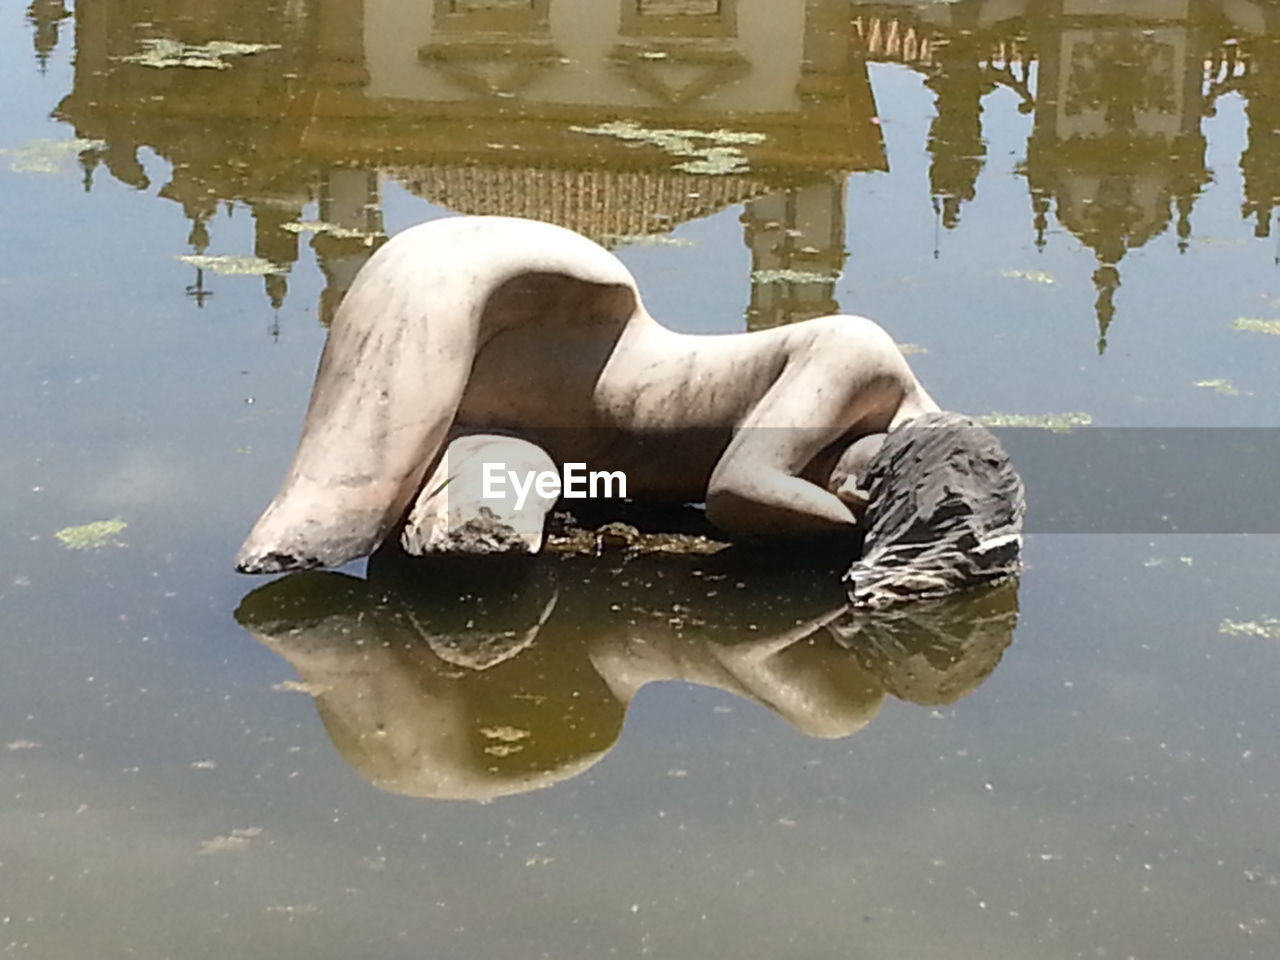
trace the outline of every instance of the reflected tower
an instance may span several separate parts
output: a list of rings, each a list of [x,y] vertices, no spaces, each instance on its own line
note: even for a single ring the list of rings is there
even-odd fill
[[[930,186],[934,201],[939,204],[942,224],[950,230],[958,225],[961,204],[973,199],[976,192],[976,181],[985,163],[986,145],[982,132],[982,99],[996,87],[982,62],[985,52],[977,31],[981,0],[961,0],[953,9],[951,26],[946,39],[934,45],[937,68],[925,83],[936,95],[936,115],[929,132]]]
[[[1240,157],[1240,167],[1244,183],[1243,191],[1242,216],[1255,220],[1254,234],[1258,237],[1271,236],[1273,212],[1280,203],[1280,10],[1270,6],[1266,10],[1269,34],[1252,42],[1248,49],[1247,72],[1236,87],[1246,99],[1246,112],[1248,120],[1248,144]]]
[[[1093,274],[1099,354],[1105,351],[1120,281],[1119,265],[1125,254],[1163,232],[1176,215],[1178,235],[1185,249],[1193,202],[1208,178],[1200,123],[1203,110],[1202,84],[1206,44],[1196,20],[1194,0],[1157,0],[1116,13],[1089,0],[1060,0],[1034,8],[1030,19],[1033,45],[1040,53],[1036,121],[1028,146],[1026,173],[1037,217],[1037,243],[1043,245],[1044,215],[1052,203],[1059,221],[1094,252],[1098,264]]]
[[[71,16],[67,9],[64,0],[33,0],[26,12],[26,19],[33,29],[33,45],[41,74],[46,72],[48,62],[58,44],[62,21]]]

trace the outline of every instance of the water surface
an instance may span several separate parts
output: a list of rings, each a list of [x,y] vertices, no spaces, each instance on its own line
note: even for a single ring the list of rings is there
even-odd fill
[[[1274,451],[1280,288],[1273,208],[1280,199],[1280,23],[1273,3],[1094,3],[587,2],[337,0],[163,7],[124,0],[32,3],[0,28],[0,197],[7,227],[0,233],[0,486],[0,952],[36,957],[906,957],[1275,957],[1280,950],[1276,672],[1280,667],[1277,541],[1269,535],[1031,534],[1018,589],[873,625],[841,617],[839,586],[783,549],[767,564],[585,557],[425,584],[391,564],[268,582],[235,576],[230,558],[289,461],[328,319],[359,266],[385,237],[418,221],[460,212],[532,215],[569,225],[614,248],[636,275],[653,314],[682,331],[735,332],[843,310],[875,317],[891,331],[934,396],[950,409],[1038,418],[1084,413],[1096,426],[1240,428]],[[71,550],[58,531],[111,519],[125,525],[93,549]],[[275,273],[221,273],[182,256],[260,258]],[[1082,469],[1076,505],[1110,507],[1108,478]],[[129,62],[144,53],[221,58],[222,67]]]

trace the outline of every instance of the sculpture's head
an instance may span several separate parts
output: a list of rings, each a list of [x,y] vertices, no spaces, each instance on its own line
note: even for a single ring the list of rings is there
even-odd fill
[[[1013,577],[1018,573],[1025,502],[1023,484],[996,436],[973,420],[955,413],[935,411],[906,422],[890,432],[869,465],[863,482],[870,498],[862,520],[865,533],[862,557],[853,563],[845,578],[851,582],[850,596],[854,606],[879,607],[914,599],[940,596]]]

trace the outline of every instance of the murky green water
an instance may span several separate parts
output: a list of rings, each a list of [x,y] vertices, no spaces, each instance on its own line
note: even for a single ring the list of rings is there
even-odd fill
[[[1098,426],[1271,428],[1280,420],[1280,272],[1273,206],[1280,202],[1280,7],[1268,2],[854,3],[338,0],[181,4],[39,0],[6,6],[0,37],[0,411],[0,953],[37,957],[999,957],[1272,958],[1280,954],[1280,719],[1273,680],[1280,671],[1280,556],[1274,535],[1031,535],[1020,589],[874,624],[837,619],[840,589],[784,552],[747,569],[719,558],[555,560],[470,581],[376,565],[267,583],[232,574],[230,558],[291,456],[328,315],[381,236],[453,210],[553,218],[612,245],[636,274],[653,314],[681,330],[736,331],[842,310],[876,317],[902,342],[931,393],[950,409],[1042,417],[1083,412]],[[260,258],[266,277],[183,256]],[[1079,502],[1106,507],[1111,486],[1091,472]]]

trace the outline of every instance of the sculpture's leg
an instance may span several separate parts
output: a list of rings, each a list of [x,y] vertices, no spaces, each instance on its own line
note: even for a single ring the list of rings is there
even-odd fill
[[[266,573],[317,566],[334,566],[369,553],[396,527],[448,438],[481,345],[497,330],[536,322],[544,311],[560,311],[563,300],[599,307],[583,290],[609,293],[614,309],[607,319],[621,327],[638,301],[631,276],[616,258],[587,239],[549,224],[480,217],[437,220],[405,231],[380,249],[361,271],[336,316],[320,364],[299,447],[283,485],[242,546],[236,565],[244,573]],[[529,296],[529,277],[537,294],[539,277],[553,277],[552,296]]]
[[[736,431],[710,478],[706,502],[708,519],[727,532],[743,534],[840,532],[856,526],[857,518],[846,499],[857,509],[861,498],[846,488],[845,498],[801,477],[803,470],[824,450],[846,436],[855,441],[846,466],[870,459],[875,441],[861,439],[886,432],[902,421],[938,408],[916,379],[891,338],[877,324],[860,318],[833,318],[832,335],[851,339],[859,362],[851,367],[842,361],[850,351],[827,349],[820,338],[792,356],[777,380]],[[836,489],[847,486],[848,470]]]
[[[446,287],[436,295],[417,289],[421,265],[413,247],[385,245],[361,272],[341,306],[322,354],[298,451],[280,491],[252,529],[237,558],[237,569],[249,573],[265,573],[319,566],[334,566],[371,552],[401,518],[422,477],[437,456],[453,422],[474,358],[478,309]]]
[[[540,495],[534,478],[543,473],[558,474],[555,462],[539,447],[518,437],[480,434],[459,437],[450,443],[436,469],[427,480],[412,509],[401,537],[401,545],[412,555],[447,554],[537,553],[541,550],[545,518],[559,497]]]

